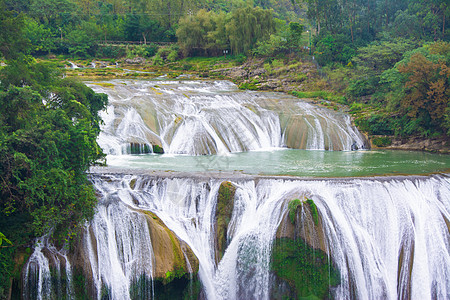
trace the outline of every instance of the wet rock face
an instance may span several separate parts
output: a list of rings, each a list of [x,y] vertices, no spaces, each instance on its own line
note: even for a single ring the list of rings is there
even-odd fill
[[[151,244],[146,244],[144,240],[142,248],[150,249],[150,253],[140,251],[137,247],[142,245],[132,244],[131,252],[124,250],[127,246],[125,240],[118,231],[114,233],[117,245],[108,245],[113,248],[117,246],[120,267],[123,267],[128,277],[122,278],[123,289],[119,293],[117,288],[118,284],[112,278],[117,275],[117,270],[110,269],[108,273],[103,270],[111,259],[105,251],[111,252],[111,248],[105,249],[106,244],[102,242],[102,232],[92,224],[86,228],[80,231],[68,250],[55,248],[50,241],[45,240],[33,256],[34,262],[29,263],[25,269],[24,283],[26,295],[30,295],[31,298],[39,292],[39,277],[43,276],[42,282],[43,294],[55,299],[62,299],[63,295],[70,294],[80,299],[107,299],[114,298],[149,299],[154,296],[160,299],[197,299],[202,287],[197,275],[199,268],[199,261],[189,246],[165,225],[161,219],[151,212],[137,209],[131,209],[130,213],[135,222],[130,224],[126,222],[115,228],[124,232],[132,231],[134,227],[146,237]],[[151,266],[150,271],[138,268],[145,265]],[[142,259],[137,265],[133,265],[135,259]],[[130,263],[126,261],[128,256],[133,256]],[[141,253],[142,257],[136,254]]]
[[[217,203],[215,214],[216,225],[215,232],[215,252],[216,264],[218,264],[222,258],[224,254],[226,248],[229,242],[227,238],[228,225],[231,219],[232,214],[234,206],[234,199],[236,188],[231,182],[223,182],[219,188]]]
[[[325,242],[325,237],[322,228],[322,221],[313,200],[305,198],[305,202],[297,199],[291,201],[288,212],[285,214],[277,232],[277,236],[272,251],[271,269],[272,273],[271,298],[276,299],[311,297],[311,299],[322,299],[331,297],[330,291],[332,287],[340,284],[340,274],[338,270],[330,259]]]
[[[155,260],[153,277],[156,278],[166,284],[177,278],[179,278],[193,274],[197,274],[199,267],[199,261],[188,245],[183,241],[178,239],[178,237],[163,223],[161,219],[151,212],[144,212],[147,216],[147,221],[149,226]]]

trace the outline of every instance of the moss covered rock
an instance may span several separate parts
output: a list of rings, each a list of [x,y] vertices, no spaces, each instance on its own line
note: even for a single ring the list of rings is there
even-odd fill
[[[329,254],[325,242],[325,237],[322,228],[322,221],[318,210],[313,200],[305,197],[303,200],[296,199],[289,202],[287,211],[281,222],[277,232],[277,237],[274,243],[272,254],[271,268],[272,274],[272,293],[271,298],[276,299],[304,299],[319,299],[330,298],[330,288],[340,283],[340,274],[334,263],[329,260]]]
[[[164,148],[163,150],[162,146],[155,144],[156,145],[152,145],[153,151],[153,153],[158,154],[164,154]]]
[[[276,240],[273,248],[272,257],[271,268],[277,277],[288,284],[290,288],[288,295],[281,296],[292,296],[293,293],[298,300],[306,297],[309,299],[319,299],[330,298],[330,287],[340,284],[340,275],[338,271],[331,262],[328,261],[328,257],[326,253],[319,249],[315,249],[309,245],[302,239],[281,238]]]
[[[216,225],[215,232],[215,251],[216,263],[219,263],[224,254],[226,248],[229,242],[227,238],[228,225],[231,219],[232,214],[234,206],[234,199],[236,188],[231,182],[223,182],[219,187],[217,203],[215,214]]]

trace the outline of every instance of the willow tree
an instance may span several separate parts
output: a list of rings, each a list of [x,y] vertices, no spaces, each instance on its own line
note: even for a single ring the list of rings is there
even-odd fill
[[[189,55],[196,50],[200,50],[201,54],[206,54],[208,46],[211,42],[208,38],[208,33],[215,30],[212,20],[215,13],[213,12],[208,12],[202,9],[203,10],[199,10],[195,16],[188,15],[180,20],[176,34],[178,38],[178,40],[185,55]]]
[[[252,49],[257,43],[257,42],[268,38],[270,34],[275,32],[275,22],[273,16],[273,11],[260,8],[247,6],[235,9],[231,13],[231,18],[226,28],[228,33],[232,52],[236,54],[245,53]]]

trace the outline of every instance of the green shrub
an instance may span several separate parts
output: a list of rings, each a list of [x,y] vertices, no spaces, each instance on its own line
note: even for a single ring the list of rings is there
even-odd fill
[[[391,145],[392,143],[392,142],[391,138],[387,137],[374,137],[372,140],[373,145],[377,146],[378,147],[386,147]]]
[[[380,114],[373,114],[366,116],[362,116],[355,119],[355,124],[359,129],[368,133],[372,135],[392,135],[394,132],[393,128],[392,119],[388,115]]]
[[[118,58],[123,57],[126,55],[126,51],[124,47],[112,46],[99,46],[97,49],[96,53],[96,57],[105,58]]]
[[[302,202],[298,199],[294,199],[288,203],[288,207],[289,217],[291,221],[292,224],[294,224],[295,220],[295,218],[298,206],[301,206]]]
[[[304,203],[308,204],[311,212],[312,218],[313,216],[313,220],[315,224],[315,225],[319,225],[318,224],[319,219],[317,207],[312,199],[307,199]]]

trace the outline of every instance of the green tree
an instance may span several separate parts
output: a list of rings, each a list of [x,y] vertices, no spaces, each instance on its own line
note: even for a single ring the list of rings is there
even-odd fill
[[[288,31],[286,40],[287,48],[291,50],[292,51],[298,51],[300,47],[301,39],[302,41],[303,26],[297,22],[293,22],[289,23],[289,29]]]
[[[214,12],[208,12],[202,9],[198,11],[195,16],[188,16],[181,19],[176,33],[180,44],[182,48],[184,55],[194,54],[194,51],[199,54],[204,55],[208,55],[208,49],[212,47],[213,40],[212,39],[220,29],[216,28],[213,18],[217,20]]]
[[[7,66],[0,69],[0,229],[14,244],[4,251],[0,251],[0,297],[3,298],[8,287],[14,264],[14,254],[17,249],[29,247],[34,237],[51,233],[56,241],[62,244],[70,239],[78,226],[93,216],[96,200],[94,188],[87,178],[86,173],[88,167],[105,157],[96,141],[100,128],[100,118],[98,114],[107,104],[107,95],[97,94],[81,82],[67,78],[63,78],[60,70],[51,64],[37,63],[27,55],[27,48],[20,49],[19,45],[28,45],[23,35],[24,21],[20,15],[16,17],[1,6],[3,10],[0,19],[1,23],[7,25],[0,35],[2,41],[11,41],[10,45],[1,48],[1,53],[7,60]]]
[[[20,14],[14,17],[11,11],[7,10],[4,0],[0,0],[0,53],[4,58],[9,59],[15,59],[19,56],[24,54],[24,50],[28,49],[29,45],[29,42],[23,35],[24,14]]]
[[[55,41],[55,37],[52,33],[50,29],[46,28],[43,24],[39,24],[38,22],[33,19],[25,19],[25,35],[30,41],[32,45],[32,50],[35,52],[49,52],[56,49]]]
[[[411,56],[409,63],[398,65],[399,72],[406,75],[407,80],[404,86],[405,90],[405,97],[401,103],[403,108],[409,116],[420,121],[420,125],[424,128],[431,130],[435,129],[440,130],[444,129],[443,127],[446,110],[449,106],[450,92],[449,77],[450,79],[450,69],[444,61],[433,62],[420,53],[416,53]]]
[[[246,53],[256,46],[257,42],[268,38],[275,30],[275,24],[272,10],[267,10],[256,7],[256,8],[248,6],[235,9],[231,12],[231,18],[226,27],[229,37],[231,50],[236,54]]]
[[[67,44],[69,53],[74,56],[81,57],[88,57],[91,47],[93,47],[95,42],[95,36],[89,35],[86,31],[82,29],[77,29],[79,30],[74,30],[70,31],[67,35]]]
[[[343,34],[336,34],[334,35],[328,34],[326,35],[317,37],[315,42],[316,46],[315,52],[317,56],[317,61],[322,65],[330,64],[331,63],[336,62],[347,65],[356,53],[356,47],[351,41],[350,36]]]
[[[385,91],[385,102],[389,110],[396,113],[397,117],[395,126],[397,133],[402,135],[419,134],[427,136],[434,134],[440,134],[448,132],[448,114],[450,103],[450,73],[449,69],[450,59],[450,44],[446,42],[436,42],[406,53],[403,59],[392,68],[382,73],[380,82],[382,87]]]

